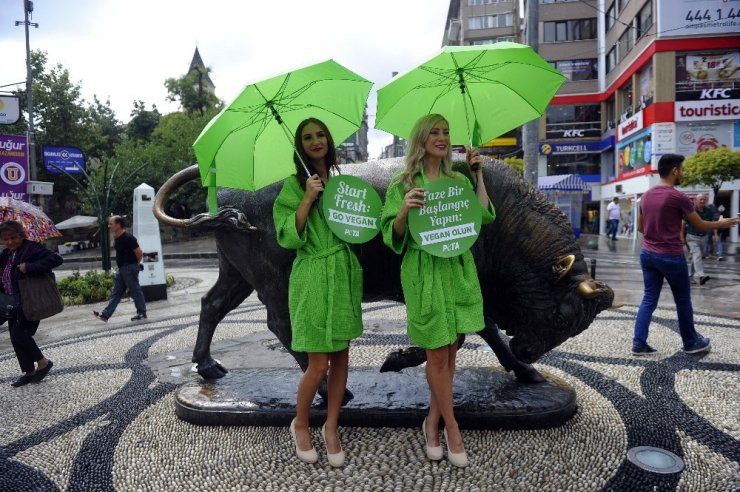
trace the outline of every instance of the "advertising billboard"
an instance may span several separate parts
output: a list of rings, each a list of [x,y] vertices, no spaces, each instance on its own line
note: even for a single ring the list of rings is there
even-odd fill
[[[659,38],[682,36],[689,36],[737,33],[740,29],[739,2],[730,0],[664,0],[657,2],[657,29]]]
[[[732,148],[733,142],[733,124],[730,122],[708,122],[700,124],[692,123],[676,123],[676,152],[688,157],[697,153],[724,147]]]
[[[740,50],[719,52],[685,52],[676,54],[676,100],[682,101],[739,99],[740,93]]]
[[[82,170],[85,170],[85,163],[84,156],[81,150],[74,147],[43,146],[43,160],[45,168],[49,171],[56,174],[61,174],[62,170],[70,174],[83,174]]]
[[[28,166],[27,162],[28,152],[27,136],[23,135],[12,135],[0,134],[0,196],[9,196],[17,200],[28,201],[27,187],[26,183],[28,179]]]

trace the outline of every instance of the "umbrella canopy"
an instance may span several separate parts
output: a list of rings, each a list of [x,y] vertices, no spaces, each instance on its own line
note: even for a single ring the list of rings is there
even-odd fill
[[[579,191],[584,191],[589,189],[589,187],[578,175],[572,174],[566,175],[558,175],[538,177],[538,189],[543,190]]]
[[[491,45],[475,46],[446,46],[435,57],[418,67],[396,77],[378,91],[378,101],[375,127],[408,139],[414,124],[424,114],[439,113],[449,122],[451,143],[478,146],[542,115],[550,101],[567,79],[528,46],[510,42],[500,42]]]
[[[362,122],[366,102],[372,83],[332,60],[328,60],[265,80],[247,85],[235,99],[209,122],[193,145],[203,184],[211,189],[216,186],[235,188],[253,191],[283,179],[296,171],[293,161],[293,133],[301,121],[310,117],[317,118],[324,122],[337,145],[357,131]]]
[[[98,217],[77,215],[56,224],[56,228],[59,230],[78,228],[92,227],[98,225]]]
[[[39,208],[26,202],[20,201],[6,196],[0,197],[0,222],[12,220],[18,221],[23,225],[27,238],[33,241],[40,242],[48,238],[62,236],[50,218]]]

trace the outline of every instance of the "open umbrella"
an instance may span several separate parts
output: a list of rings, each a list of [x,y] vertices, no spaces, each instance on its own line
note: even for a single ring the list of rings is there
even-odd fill
[[[437,55],[420,66],[396,77],[378,91],[378,101],[375,127],[405,138],[409,137],[413,124],[423,115],[437,113],[445,117],[450,125],[450,136],[452,144],[468,144],[478,146],[542,115],[550,101],[567,79],[528,46],[510,42],[500,42],[491,45],[475,46],[447,46]]]
[[[253,191],[283,179],[295,171],[293,160],[293,132],[301,121],[312,116],[324,122],[338,145],[359,129],[362,122],[366,102],[372,83],[332,60],[327,61],[285,73],[263,81],[250,84],[206,126],[193,145],[200,171],[203,185],[209,187],[209,209],[215,210],[215,186]]]
[[[12,220],[18,221],[23,225],[27,238],[33,241],[40,242],[48,238],[55,237],[61,237],[62,234],[58,231],[50,218],[39,208],[26,202],[20,201],[7,196],[2,196],[0,199],[0,222]]]

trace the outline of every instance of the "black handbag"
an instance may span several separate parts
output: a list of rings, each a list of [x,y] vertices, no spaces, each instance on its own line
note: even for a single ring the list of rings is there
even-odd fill
[[[16,312],[18,303],[18,299],[16,295],[11,295],[1,292],[0,293],[0,318],[9,319],[14,319],[16,316]]]
[[[43,275],[23,277],[18,280],[20,295],[21,309],[25,318],[30,321],[36,321],[47,318],[59,313],[63,311],[64,305],[63,300],[57,287],[54,274],[50,272]]]

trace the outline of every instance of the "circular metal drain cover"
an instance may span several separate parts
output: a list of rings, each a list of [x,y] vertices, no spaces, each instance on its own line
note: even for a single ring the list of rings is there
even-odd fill
[[[628,450],[627,455],[628,460],[640,468],[651,472],[663,474],[670,474],[677,473],[683,470],[684,466],[683,460],[672,452],[658,448],[646,446],[639,446]]]

